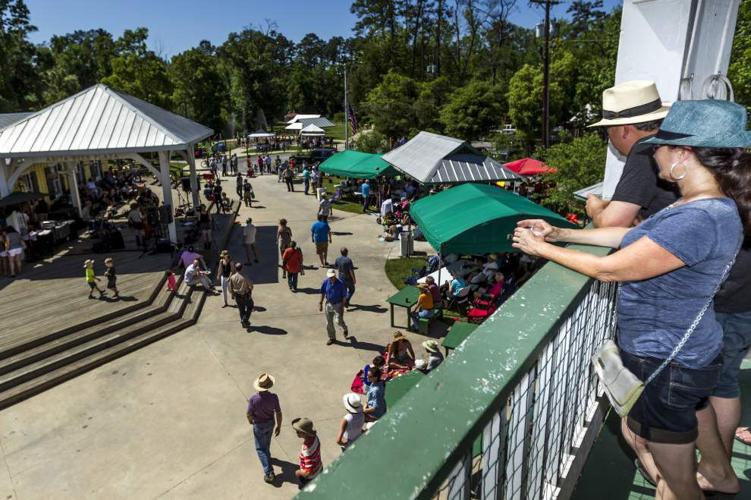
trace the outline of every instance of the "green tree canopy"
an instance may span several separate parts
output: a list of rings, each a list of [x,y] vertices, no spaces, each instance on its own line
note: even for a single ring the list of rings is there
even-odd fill
[[[444,125],[446,134],[470,141],[482,138],[493,129],[499,127],[505,112],[505,105],[504,92],[500,85],[492,85],[488,82],[482,81],[473,81],[468,84],[455,90],[449,97],[447,104],[441,109],[441,121]]]

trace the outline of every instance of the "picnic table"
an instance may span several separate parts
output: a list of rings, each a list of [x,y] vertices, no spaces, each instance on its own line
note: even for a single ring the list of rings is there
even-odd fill
[[[388,381],[386,384],[385,398],[387,406],[390,409],[411,389],[421,380],[425,377],[424,373],[418,370],[412,370],[404,374]]]
[[[409,328],[410,322],[410,317],[411,309],[416,305],[419,294],[419,290],[413,286],[406,286],[401,290],[387,299],[387,300],[390,305],[390,326],[395,327],[394,318],[394,306],[403,307],[407,309],[407,328]]]
[[[451,327],[442,342],[442,345],[446,351],[446,355],[448,355],[449,351],[457,348],[479,325],[463,321],[456,321]]]

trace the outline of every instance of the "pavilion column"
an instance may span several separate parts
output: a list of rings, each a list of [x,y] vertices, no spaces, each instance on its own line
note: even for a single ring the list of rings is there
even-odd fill
[[[176,243],[177,241],[177,237],[176,226],[173,214],[174,214],[174,208],[172,196],[169,164],[170,152],[168,151],[159,151],[158,155],[159,159],[160,171],[163,194],[163,199],[165,206],[169,207],[170,218],[171,220],[168,225],[169,238],[171,242]]]
[[[11,173],[14,161],[15,160],[11,159],[7,163],[5,159],[0,158],[0,198],[3,198],[11,194],[11,187],[9,184],[10,173]]]
[[[77,210],[78,216],[81,217],[82,213],[82,208],[80,196],[76,174],[76,162],[66,162],[68,177],[69,175],[69,186],[71,194],[71,199],[74,206]]]
[[[196,168],[195,161],[194,149],[194,145],[190,145],[188,149],[187,156],[187,160],[189,165],[190,177],[190,183],[192,198],[193,209],[197,212],[200,205],[200,199]]]

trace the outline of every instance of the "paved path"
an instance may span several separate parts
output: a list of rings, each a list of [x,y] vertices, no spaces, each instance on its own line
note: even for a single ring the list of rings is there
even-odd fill
[[[317,263],[308,231],[317,207],[314,197],[289,192],[270,175],[253,180],[260,208],[241,209],[239,221],[251,215],[258,226],[262,262],[246,270],[256,284],[252,334],[241,329],[235,308],[222,308],[221,296],[209,298],[197,325],[0,412],[0,498],[254,498],[290,498],[298,491],[292,480],[300,443],[288,423],[296,416],[312,417],[321,436],[324,462],[329,463],[340,453],[334,437],[344,412],[340,397],[348,390],[354,373],[384,346],[391,334],[385,300],[394,290],[383,272],[384,260],[392,253],[398,253],[398,243],[380,243],[374,217],[335,211],[333,250],[346,244],[357,268],[358,289],[353,302],[364,307],[345,316],[355,341],[327,347],[324,320],[318,309],[317,290],[325,274],[323,269],[309,270],[300,280],[301,293],[291,294],[280,274],[274,234],[279,217],[287,218],[309,266]],[[272,442],[272,451],[282,480],[275,487],[264,484],[245,415],[246,400],[252,393],[252,380],[263,370],[275,375],[285,420],[282,434]],[[240,257],[239,232],[236,228],[229,251]]]

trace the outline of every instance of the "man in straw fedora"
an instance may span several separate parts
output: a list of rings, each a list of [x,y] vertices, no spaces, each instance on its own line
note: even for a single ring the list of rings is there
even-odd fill
[[[299,459],[299,469],[295,471],[295,475],[299,481],[301,489],[318,475],[323,468],[320,452],[320,442],[313,423],[309,418],[297,418],[292,421],[292,426],[298,437],[303,439]]]
[[[253,386],[258,392],[250,398],[247,410],[247,417],[249,422],[253,427],[253,431],[256,450],[264,471],[264,481],[270,484],[274,482],[275,476],[271,463],[270,447],[272,435],[278,436],[280,432],[282,423],[282,414],[279,402],[278,396],[270,391],[274,384],[274,377],[266,373],[261,373],[254,382]]]
[[[630,227],[635,223],[652,215],[679,198],[675,188],[657,177],[657,167],[651,154],[651,146],[643,143],[656,134],[662,121],[669,111],[669,107],[662,102],[654,82],[650,81],[635,80],[621,83],[603,91],[603,118],[589,127],[603,127],[611,143],[620,154],[627,157],[622,174],[611,200],[608,202],[594,195],[588,197],[586,208],[587,213],[597,227]]]

